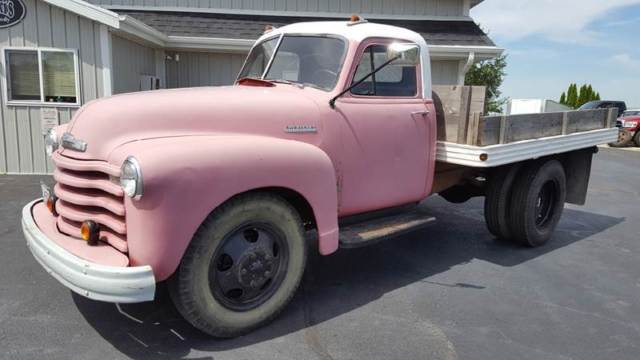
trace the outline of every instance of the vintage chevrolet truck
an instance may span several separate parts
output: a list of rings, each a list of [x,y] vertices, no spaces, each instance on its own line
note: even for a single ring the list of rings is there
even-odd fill
[[[566,203],[584,204],[595,146],[616,140],[615,115],[605,110],[510,116],[452,116],[449,97],[432,95],[429,47],[419,33],[354,18],[349,21],[301,23],[267,31],[254,45],[234,86],[165,90],[119,95],[90,102],[80,109],[70,123],[56,127],[46,137],[46,149],[55,165],[55,187],[42,186],[42,197],[24,206],[21,223],[30,250],[46,271],[74,292],[99,301],[123,303],[153,301],[157,283],[167,281],[171,297],[180,313],[197,328],[215,337],[234,337],[271,321],[287,305],[301,282],[309,248],[307,231],[317,233],[317,251],[326,256],[343,247],[357,247],[422,227],[435,220],[415,205],[435,193],[457,204],[475,196],[484,196],[487,227],[495,236],[530,246],[540,246],[550,239]]]

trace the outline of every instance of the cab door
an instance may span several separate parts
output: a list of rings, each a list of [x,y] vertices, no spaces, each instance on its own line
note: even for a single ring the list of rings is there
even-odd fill
[[[425,102],[422,98],[420,65],[414,66],[396,65],[392,63],[336,101],[341,129],[342,151],[339,164],[340,214],[346,215],[375,210],[418,201],[425,197],[429,156],[428,151],[430,120]],[[373,39],[362,43],[358,51],[354,67],[350,72],[350,85],[387,61],[387,47],[394,40],[384,39]]]

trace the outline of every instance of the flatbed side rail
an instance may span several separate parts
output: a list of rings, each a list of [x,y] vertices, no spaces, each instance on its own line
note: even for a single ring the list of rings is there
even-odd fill
[[[560,135],[520,141],[510,143],[485,146],[470,145],[439,141],[437,145],[436,160],[442,162],[466,166],[484,168],[494,167],[518,162],[595,146],[616,141],[618,136],[618,129],[614,127],[581,132],[565,135]]]

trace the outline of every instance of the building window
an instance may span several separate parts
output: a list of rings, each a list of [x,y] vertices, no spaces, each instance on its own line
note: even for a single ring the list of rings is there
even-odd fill
[[[78,82],[78,65],[76,52],[72,50],[48,49],[5,49],[4,55],[6,74],[6,91],[8,104],[34,104],[79,105]]]
[[[377,73],[368,77],[366,80],[351,90],[354,95],[367,96],[400,97],[415,97],[417,94],[417,66],[396,65],[392,63]],[[371,45],[364,52],[353,79],[353,83],[357,82],[372,71],[386,62],[387,45]]]

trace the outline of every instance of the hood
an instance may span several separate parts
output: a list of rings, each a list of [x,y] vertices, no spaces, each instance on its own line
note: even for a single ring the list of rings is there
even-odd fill
[[[288,138],[292,135],[285,132],[286,126],[313,126],[319,129],[319,111],[318,102],[328,96],[319,90],[280,84],[272,87],[246,86],[207,87],[152,91],[119,95],[94,101],[81,108],[66,129],[77,139],[87,143],[86,151],[82,152],[69,149],[62,149],[62,155],[78,159],[107,160],[110,153],[121,145],[134,141],[165,137],[225,134],[241,134],[264,135]]]

